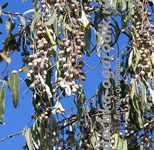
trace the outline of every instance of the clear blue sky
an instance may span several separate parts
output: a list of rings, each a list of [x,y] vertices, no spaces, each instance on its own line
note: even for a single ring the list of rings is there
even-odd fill
[[[31,120],[31,116],[33,113],[33,108],[31,102],[31,92],[24,94],[24,92],[27,88],[24,83],[20,82],[20,97],[18,106],[16,109],[13,107],[11,95],[8,89],[6,92],[5,112],[4,121],[5,125],[0,125],[0,139],[6,136],[16,132],[21,131],[24,127],[33,125],[32,124]],[[87,74],[87,78],[84,85],[87,85],[85,86],[85,90],[87,93],[87,99],[94,94],[95,94],[96,90],[96,89],[99,84],[103,79],[102,75],[101,74],[96,72],[97,71],[92,71]],[[21,150],[25,143],[24,138],[23,136],[19,135],[1,142],[0,143],[0,150]],[[27,0],[27,2],[23,3],[22,4],[22,0],[10,0],[8,6],[5,10],[6,12],[9,11],[14,13],[17,12],[23,13],[25,11],[29,9],[32,9],[32,0]],[[15,69],[19,69],[22,65],[20,54],[20,53],[17,52],[11,56],[12,61],[9,67],[10,70]],[[73,104],[73,98],[64,98],[66,99],[62,100],[62,104],[64,104],[64,108],[67,109],[71,108]],[[94,66],[96,65],[98,60],[95,52],[95,54],[92,59],[91,57],[88,58],[84,57],[84,58],[87,62],[89,65]],[[0,35],[0,41],[3,41],[1,40],[7,37],[4,26],[0,25],[0,31],[4,31],[4,35]],[[0,74],[4,68],[7,62],[3,61],[0,65]],[[120,45],[120,47],[127,41],[125,40],[122,35],[119,45]],[[0,5],[4,4],[8,0],[0,0]],[[0,50],[2,49],[2,45],[0,42]],[[102,71],[102,67],[97,68],[101,71]],[[89,70],[86,66],[84,70]],[[21,78],[25,75],[21,74]]]

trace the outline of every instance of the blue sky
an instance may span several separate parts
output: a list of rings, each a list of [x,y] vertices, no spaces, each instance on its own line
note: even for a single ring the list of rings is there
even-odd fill
[[[16,109],[13,107],[11,95],[8,89],[7,89],[6,93],[5,112],[4,121],[5,125],[0,125],[0,139],[6,136],[16,132],[21,131],[24,127],[33,125],[32,124],[31,120],[31,116],[33,113],[33,108],[31,102],[31,92],[29,91],[28,93],[24,94],[24,92],[27,88],[24,83],[20,82],[20,97],[18,106]],[[102,74],[95,71],[90,71],[86,76],[87,78],[84,84],[85,90],[87,94],[87,99],[94,94],[95,94],[97,87],[99,84],[103,79]],[[21,150],[25,143],[24,138],[24,136],[19,135],[1,142],[0,143],[0,150],[11,150],[9,149],[16,150]],[[9,11],[14,13],[16,12],[20,12],[21,14],[29,9],[32,9],[32,0],[27,0],[27,2],[23,3],[22,4],[22,0],[10,0],[8,7],[3,11]],[[20,54],[21,53],[15,52],[11,57],[12,61],[8,68],[8,69],[12,70],[13,69],[19,69],[22,65]],[[97,64],[98,58],[96,57],[96,53],[94,53],[92,57],[87,58],[86,56],[83,57],[89,65],[94,66]],[[62,100],[62,104],[63,104],[65,109],[70,109],[73,104],[73,99],[72,97],[70,98],[66,98]],[[0,35],[0,41],[3,41],[1,40],[7,37],[4,26],[0,25],[0,31],[2,31],[5,33],[2,35]],[[127,39],[122,36],[121,35],[120,40],[119,44],[121,48],[124,43],[125,43]],[[3,61],[0,65],[0,74],[4,68],[7,62]],[[0,5],[4,4],[8,0],[2,0],[4,1],[0,1]],[[99,68],[98,66],[98,70],[102,71],[103,68],[100,66]],[[0,51],[2,48],[2,44],[0,44]],[[86,66],[84,70],[89,70]],[[113,53],[116,52],[116,47],[113,52]],[[21,74],[21,78],[25,75]],[[92,40],[95,41],[94,37]],[[13,31],[16,32],[16,30]]]

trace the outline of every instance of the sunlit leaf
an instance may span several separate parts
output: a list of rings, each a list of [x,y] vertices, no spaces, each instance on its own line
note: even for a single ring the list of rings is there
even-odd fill
[[[71,32],[74,30],[68,25],[70,24],[65,24],[65,28],[69,30]]]
[[[10,35],[11,29],[11,24],[10,19],[8,19],[5,24],[6,28],[6,31],[8,35]]]
[[[124,12],[126,10],[127,6],[127,1],[125,0],[120,0],[120,8],[121,12]]]
[[[82,15],[80,20],[81,22],[85,28],[89,28],[91,24],[89,20],[88,20],[84,11],[83,9],[82,11]]]
[[[0,51],[0,56],[1,56],[5,59],[7,63],[10,63],[11,61],[11,59],[8,54],[4,51],[2,51],[1,53]]]
[[[32,142],[32,139],[31,128],[28,128],[26,131],[25,135],[25,139],[28,147],[29,149],[30,150],[34,150]]]
[[[56,45],[55,44],[55,43],[51,34],[50,31],[46,25],[46,31],[49,38],[52,46]]]

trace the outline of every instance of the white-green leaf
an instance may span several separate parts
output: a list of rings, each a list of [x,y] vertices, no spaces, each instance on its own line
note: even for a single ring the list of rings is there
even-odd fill
[[[120,0],[120,6],[121,12],[124,12],[126,10],[127,6],[127,0]]]
[[[12,72],[10,77],[9,80],[9,84],[12,96],[13,102],[14,107],[16,108],[18,103],[19,95],[19,80],[18,73],[16,72]]]
[[[134,49],[135,48],[133,48],[130,53],[128,61],[128,66],[130,67],[132,65],[133,61]]]
[[[8,19],[5,24],[7,34],[9,35],[11,31],[11,24],[10,19]]]
[[[2,85],[0,88],[0,123],[2,124],[3,123],[4,113],[5,99],[5,89]]]
[[[0,17],[2,13],[2,7],[0,5]]]
[[[149,87],[149,91],[152,99],[153,105],[154,103],[154,90],[150,88]]]
[[[90,24],[91,24],[89,20],[88,20],[84,11],[82,9],[82,15],[80,20],[83,25],[85,28],[89,28]]]
[[[112,0],[112,7],[114,16],[118,15],[117,14],[117,0]]]
[[[29,149],[30,150],[34,150],[32,140],[31,128],[28,128],[26,131],[25,138],[27,145]]]

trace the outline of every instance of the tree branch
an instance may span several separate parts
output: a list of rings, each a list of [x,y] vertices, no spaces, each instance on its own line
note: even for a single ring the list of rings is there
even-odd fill
[[[1,139],[0,138],[0,142],[1,142],[9,138],[11,138],[15,136],[19,135],[23,133],[23,131],[19,131],[19,132],[14,133],[7,136]]]
[[[2,14],[7,15],[20,16],[25,18],[31,21],[34,20],[30,18],[23,15],[19,13],[14,13],[6,12],[2,12]]]

